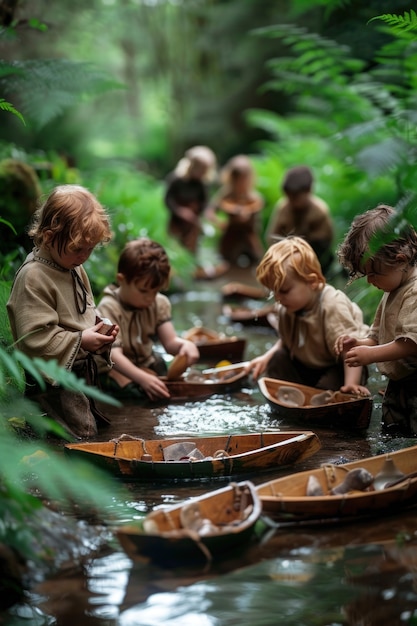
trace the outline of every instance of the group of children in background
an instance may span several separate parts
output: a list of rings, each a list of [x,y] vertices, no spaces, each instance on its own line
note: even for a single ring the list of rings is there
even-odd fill
[[[220,174],[220,189],[210,199],[209,190],[215,179],[217,161],[213,152],[205,146],[195,146],[187,151],[167,180],[165,203],[169,213],[168,232],[180,241],[182,245],[195,255],[198,249],[198,242],[202,234],[202,217],[211,222],[220,230],[218,250],[223,261],[232,266],[255,266],[260,260],[265,250],[263,246],[261,212],[264,206],[264,199],[256,189],[255,171],[250,160],[246,155],[238,155],[227,161]],[[265,236],[268,245],[277,238],[293,235],[303,237],[310,243],[318,257],[325,274],[333,261],[333,227],[328,205],[313,193],[314,180],[312,170],[304,165],[291,168],[285,174],[281,187],[283,195],[272,212]]]
[[[288,172],[283,185],[288,197],[278,205],[268,234],[279,238],[263,253],[256,225],[264,202],[254,188],[253,171],[249,160],[241,155],[230,160],[225,169],[225,184],[208,207],[204,179],[216,162],[204,146],[189,150],[181,167],[171,179],[167,191],[167,204],[171,212],[170,229],[190,250],[195,249],[200,231],[200,217],[207,207],[213,221],[221,211],[227,216],[221,240],[225,257],[233,263],[244,253],[257,265],[257,280],[275,296],[279,338],[272,348],[249,363],[248,370],[255,380],[263,374],[326,389],[369,395],[366,385],[368,365],[375,363],[389,381],[383,402],[383,420],[386,428],[413,435],[417,435],[417,326],[413,319],[417,295],[417,234],[410,225],[394,232],[390,225],[395,210],[383,204],[356,217],[337,254],[352,278],[363,276],[384,293],[371,328],[364,324],[361,309],[342,292],[327,284],[324,269],[333,234],[327,206],[311,194],[312,178],[309,168],[300,167]],[[199,352],[195,344],[178,336],[172,323],[170,301],[160,292],[168,287],[170,264],[165,250],[156,242],[144,237],[127,243],[120,255],[115,283],[107,286],[96,310],[89,280],[82,266],[96,246],[111,239],[109,216],[94,195],[79,185],[63,185],[54,189],[38,212],[29,232],[35,247],[17,273],[7,306],[13,336],[19,349],[29,356],[56,360],[59,364],[94,385],[101,381],[105,391],[145,399],[169,398],[169,391],[160,376],[166,373],[165,361],[153,351],[156,338],[170,355],[186,355],[188,365],[198,362]],[[46,413],[62,424],[74,437],[94,437],[103,415],[83,393],[66,391],[50,379],[44,392],[29,378],[27,388]],[[381,232],[385,243],[371,253],[370,241]],[[102,319],[108,318],[112,324],[108,329]],[[288,207],[295,200],[293,215]]]

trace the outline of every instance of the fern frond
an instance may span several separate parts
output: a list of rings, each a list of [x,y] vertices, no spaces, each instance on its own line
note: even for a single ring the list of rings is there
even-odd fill
[[[104,72],[90,64],[61,60],[51,60],[15,62],[10,65],[15,73],[0,77],[0,89],[7,94],[12,94],[19,100],[19,107],[27,119],[31,119],[38,127],[42,127],[59,115],[67,108],[72,106],[84,98],[96,97],[107,91],[115,89],[120,89],[124,86],[113,80]]]
[[[403,15],[389,14],[385,14],[378,16],[373,17],[369,22],[376,20],[380,20],[384,22],[389,25],[394,32],[402,32],[417,31],[417,15],[415,10],[411,9],[410,12],[405,11]]]
[[[0,110],[6,111],[11,113],[15,115],[21,120],[24,125],[26,125],[25,119],[24,118],[22,114],[17,110],[14,107],[11,103],[7,102],[2,98],[0,98]]]

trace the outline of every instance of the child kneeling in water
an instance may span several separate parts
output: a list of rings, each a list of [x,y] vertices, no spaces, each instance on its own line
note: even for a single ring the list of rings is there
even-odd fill
[[[255,379],[262,375],[328,390],[338,390],[342,392],[369,395],[366,385],[367,371],[362,366],[351,368],[344,362],[343,355],[335,351],[336,340],[348,331],[362,337],[366,336],[369,327],[364,324],[361,309],[342,292],[326,284],[318,258],[310,245],[301,237],[289,237],[281,240],[270,247],[259,264],[256,275],[260,283],[272,292],[277,303],[276,308],[279,340],[265,354],[252,360],[249,366]]]

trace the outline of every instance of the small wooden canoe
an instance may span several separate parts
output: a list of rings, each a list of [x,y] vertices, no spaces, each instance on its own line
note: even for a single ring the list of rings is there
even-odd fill
[[[258,485],[257,490],[262,503],[264,513],[274,520],[284,522],[322,520],[327,522],[372,515],[379,515],[396,511],[403,507],[417,503],[417,445],[402,450],[339,465],[324,465],[318,469],[300,472]],[[370,483],[364,490],[357,488],[364,486],[368,481],[356,485],[353,476],[361,469],[360,475],[370,474]],[[342,484],[353,487],[346,492],[332,495],[331,490],[344,491]],[[314,492],[320,495],[306,495],[311,492],[315,484]]]
[[[117,538],[127,555],[134,560],[150,560],[167,565],[181,562],[210,561],[249,541],[261,512],[261,505],[254,486],[250,481],[231,483],[227,486],[172,506],[155,509],[142,520],[140,524],[121,526],[116,529]]]
[[[321,445],[317,435],[310,431],[277,431],[260,433],[223,435],[210,437],[187,437],[146,440],[125,435],[107,442],[85,442],[66,444],[64,449],[69,455],[89,460],[113,473],[117,477],[125,480],[154,479],[182,480],[216,478],[222,478],[242,474],[258,473],[298,462],[312,455],[320,449]]]
[[[242,361],[244,352],[246,345],[246,339],[235,336],[227,336],[214,330],[202,327],[194,327],[184,333],[183,337],[195,343],[200,351],[200,360],[214,361],[227,360],[233,362]]]
[[[368,396],[360,396],[335,392],[328,392],[308,386],[268,377],[258,379],[259,389],[271,407],[273,411],[285,419],[300,421],[307,425],[321,425],[342,428],[350,430],[365,429],[369,426],[372,410],[372,398]],[[296,401],[299,394],[302,401]]]
[[[246,363],[235,363],[237,364],[217,368],[213,368],[201,371],[194,369],[187,370],[178,380],[168,380],[164,377],[162,377],[170,393],[170,397],[168,400],[163,398],[157,402],[185,401],[199,398],[203,398],[211,396],[215,394],[227,393],[239,389],[247,377]]]
[[[248,326],[267,326],[265,327],[275,328],[273,316],[274,310],[274,305],[266,305],[258,308],[254,308],[245,306],[239,306],[223,305],[222,310],[223,315],[233,323],[237,323]]]

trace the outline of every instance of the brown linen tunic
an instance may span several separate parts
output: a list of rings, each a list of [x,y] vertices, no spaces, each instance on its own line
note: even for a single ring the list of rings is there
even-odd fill
[[[417,269],[414,269],[408,280],[402,285],[392,292],[384,294],[379,304],[368,336],[373,339],[379,344],[384,344],[399,339],[410,340],[417,344],[417,326],[416,317],[417,295]],[[410,356],[405,358],[386,362],[380,362],[376,364],[380,372],[392,380],[399,380],[417,372],[417,356]]]
[[[342,335],[352,335],[363,338],[367,336],[369,328],[363,321],[362,310],[341,291],[330,285],[325,285],[324,289],[320,292],[312,309],[303,313],[290,313],[281,305],[277,305],[278,329],[284,346],[289,350],[291,358],[295,358],[307,366],[313,368],[324,368],[333,365],[339,360],[334,350],[334,344],[337,338]]]
[[[141,309],[136,308],[125,305],[120,301],[118,294],[118,286],[110,285],[105,288],[103,297],[98,306],[101,316],[108,318],[120,327],[119,333],[112,347],[121,347],[125,356],[131,360],[137,367],[150,367],[154,362],[153,349],[158,327],[162,324],[171,320],[171,305],[169,300],[165,295],[158,293],[154,302],[151,306]]]
[[[77,308],[75,296],[75,282],[70,270],[65,269],[55,263],[46,249],[35,249],[28,256],[16,274],[7,306],[12,333],[19,349],[30,357],[39,357],[46,360],[56,359],[61,366],[69,370],[77,366],[78,361],[84,361],[88,354],[81,346],[81,331],[96,325],[96,311],[91,287],[85,270],[80,266],[74,270],[85,288],[86,310],[82,314]],[[94,358],[102,366],[105,361],[104,356],[95,354]],[[81,297],[81,289],[78,285],[78,289]],[[55,381],[48,380],[51,384]]]

